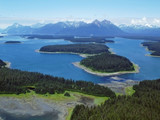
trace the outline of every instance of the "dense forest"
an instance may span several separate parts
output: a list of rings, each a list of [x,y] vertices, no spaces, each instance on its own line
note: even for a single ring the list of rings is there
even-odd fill
[[[97,54],[105,52],[109,53],[109,52],[108,48],[109,49],[106,45],[102,44],[71,44],[67,45],[51,45],[45,46],[41,48],[40,47],[40,51],[45,52],[71,52],[75,53],[88,54]]]
[[[29,90],[32,90],[39,94],[44,94],[48,93],[52,94],[57,93],[64,93],[66,89],[67,90],[71,91],[75,91],[92,95],[99,96],[115,97],[115,93],[113,92],[108,88],[95,84],[91,82],[79,81],[75,81],[57,77],[55,77],[34,72],[28,72],[17,70],[6,68],[1,68],[0,71],[0,93],[3,94],[17,94],[29,92]]]
[[[127,58],[113,54],[103,53],[102,54],[88,57],[82,60],[81,60],[80,64],[93,70],[93,71],[106,72],[111,72],[126,71],[132,71],[134,70],[134,66],[133,65]]]
[[[112,43],[115,41],[111,40],[107,40],[104,38],[102,38],[98,37],[100,38],[97,37],[93,38],[74,38],[64,39],[72,42],[87,42],[91,43],[89,42],[96,43],[103,43],[112,42]]]
[[[144,44],[142,45],[148,47],[149,50],[154,52],[151,53],[151,55],[156,56],[160,56],[160,42],[145,42],[141,43]]]
[[[5,43],[7,44],[12,43],[22,43],[19,41],[6,41]]]
[[[4,63],[0,58],[0,68],[1,68],[7,64],[5,63]]]
[[[160,118],[160,79],[158,80],[148,81],[144,81],[140,82],[140,84],[133,87],[135,91],[135,93],[131,96],[119,96],[108,100],[103,104],[102,104],[99,106],[89,107],[82,105],[77,105],[73,111],[71,118],[71,120],[159,120]]]

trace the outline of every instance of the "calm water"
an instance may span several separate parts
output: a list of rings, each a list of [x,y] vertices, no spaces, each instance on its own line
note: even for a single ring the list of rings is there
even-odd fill
[[[67,41],[61,40],[38,40],[40,39],[34,40],[30,39],[30,40],[24,38],[12,36],[7,36],[9,37],[1,38],[0,41],[0,59],[11,62],[11,68],[23,70],[27,71],[31,71],[43,73],[66,78],[76,80],[80,80],[91,81],[97,83],[104,83],[112,81],[111,77],[101,77],[90,74],[76,67],[71,63],[79,61],[84,58],[77,55],[67,54],[48,54],[38,53],[34,51],[38,49],[45,45],[62,44],[70,44],[72,43]],[[160,58],[154,57],[144,56],[149,53],[149,52],[144,49],[141,45],[142,40],[133,40],[121,38],[114,38],[115,43],[109,43],[107,44],[116,54],[124,56],[128,58],[133,62],[139,65],[140,67],[140,73],[136,74],[129,74],[121,75],[117,76],[126,79],[140,80],[149,79],[153,79],[160,78]],[[22,42],[22,44],[4,44],[4,42],[9,40],[17,40]]]
[[[23,70],[27,71],[31,71],[38,72],[51,75],[56,76],[62,77],[75,80],[80,80],[91,81],[95,83],[104,83],[109,82],[115,79],[112,79],[113,76],[109,77],[100,77],[87,73],[84,71],[76,67],[71,63],[79,61],[84,58],[77,55],[67,54],[44,54],[35,52],[35,50],[39,49],[43,46],[45,45],[62,44],[70,44],[72,43],[67,41],[61,40],[29,40],[24,38],[12,36],[9,36],[4,38],[0,38],[0,59],[11,62],[11,68]],[[142,40],[133,40],[121,38],[114,38],[115,43],[109,43],[107,44],[116,54],[124,56],[128,58],[133,62],[139,65],[140,67],[140,73],[136,74],[128,74],[116,76],[117,77],[124,78],[120,81],[123,81],[129,79],[136,80],[155,79],[160,78],[160,58],[154,57],[145,56],[145,55],[150,53],[144,49],[141,45]],[[48,120],[52,120],[53,118],[57,119],[57,115],[56,115],[52,113],[48,113],[43,116],[37,116],[33,117],[27,116],[22,116],[18,117],[14,115],[11,115],[7,113],[0,112],[0,116],[4,118],[6,119],[4,120],[17,120],[21,119],[30,120],[41,120],[39,119]],[[22,44],[4,44],[5,41],[10,41],[8,40],[13,40],[13,41],[17,40],[22,42]]]
[[[120,38],[114,38],[115,44],[108,44],[108,46],[114,50],[112,51],[116,53],[116,54],[124,56],[128,58],[133,62],[136,64],[138,64],[140,68],[140,73],[136,74],[129,74],[121,75],[118,77],[127,78],[125,79],[142,80],[151,80],[160,78],[160,57],[154,57],[146,56],[146,54],[150,54],[150,52],[146,51],[144,47],[142,47],[141,43],[145,41],[143,40],[135,40]]]

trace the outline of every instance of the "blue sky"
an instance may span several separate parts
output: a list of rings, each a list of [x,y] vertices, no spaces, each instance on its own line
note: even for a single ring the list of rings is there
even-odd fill
[[[157,21],[158,23],[160,16],[159,12],[160,10],[160,0],[0,0],[0,27],[3,26],[7,26],[7,24],[10,24],[14,22],[19,22],[23,24],[32,24],[38,22],[49,22],[61,20],[81,20],[90,21],[94,19],[108,19],[114,22],[114,23],[135,22],[140,22],[153,21]]]

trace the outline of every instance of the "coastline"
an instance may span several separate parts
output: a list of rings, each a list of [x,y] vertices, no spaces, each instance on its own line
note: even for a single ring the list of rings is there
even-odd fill
[[[127,79],[129,80],[126,80],[122,82],[118,80],[119,81],[111,81],[111,83],[99,83],[99,85],[110,88],[111,90],[118,94],[126,95],[126,93],[125,89],[129,87],[133,87],[134,85],[138,85],[139,83],[139,81],[131,80]]]
[[[112,53],[110,54],[116,54],[115,51],[114,53],[112,48],[107,49]]]
[[[134,71],[124,71],[109,73],[104,73],[96,71],[94,71],[82,65],[80,65],[80,62],[76,62],[72,63],[73,65],[81,69],[82,69],[87,72],[91,74],[93,74],[99,76],[106,76],[119,75],[124,74],[135,73],[139,73],[139,70],[140,68],[137,64],[133,64],[135,69]]]
[[[140,45],[145,48],[145,50],[152,53],[156,51],[149,50],[147,46],[143,46],[143,44]],[[149,54],[145,54],[145,56],[154,57],[160,57],[160,56],[153,55]]]
[[[46,52],[38,50],[35,50],[35,52],[49,54],[71,54],[78,55],[84,58],[88,57],[89,56],[93,56],[97,54],[84,54],[71,52]]]
[[[10,68],[11,67],[11,63],[7,61],[4,61],[5,64],[7,64],[3,67]]]

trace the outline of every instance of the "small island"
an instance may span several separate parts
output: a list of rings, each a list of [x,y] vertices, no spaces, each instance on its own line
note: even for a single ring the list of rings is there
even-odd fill
[[[143,42],[142,45],[148,48],[146,49],[150,51],[153,52],[148,56],[160,57],[160,42]]]
[[[104,38],[98,38],[95,37],[91,38],[74,38],[64,39],[72,42],[82,42],[95,43],[112,43],[115,41],[111,40],[107,40]]]
[[[134,73],[138,72],[138,66],[133,64],[133,63],[128,60],[127,58],[113,54],[105,53],[101,53],[103,54],[92,56],[90,56],[84,59],[79,63],[80,62],[72,63],[76,66],[86,71],[86,72],[100,76],[104,76],[115,75],[129,73]]]
[[[70,44],[68,45],[51,45],[45,46],[41,48],[40,48],[39,52],[50,53],[69,53],[84,54],[98,54],[103,53],[105,52],[110,53],[109,50],[109,49],[106,45],[102,44]]]
[[[22,42],[18,41],[6,41],[5,44],[20,44]]]

